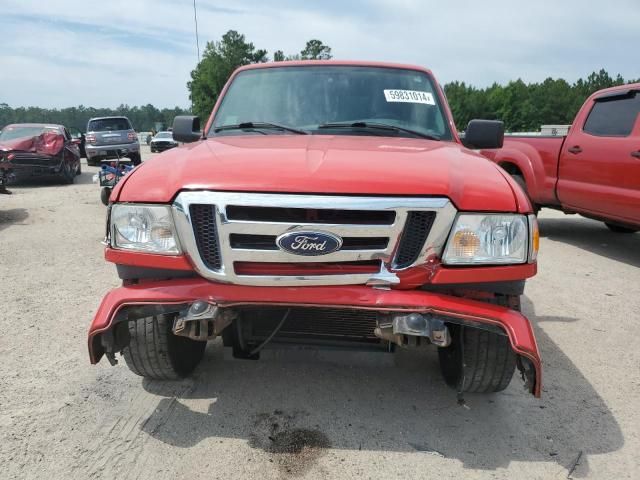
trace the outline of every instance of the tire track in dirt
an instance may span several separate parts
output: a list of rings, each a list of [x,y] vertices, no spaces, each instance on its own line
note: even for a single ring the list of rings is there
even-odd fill
[[[192,390],[195,384],[193,379],[188,384],[177,391],[174,385],[162,386],[158,393],[150,393],[142,389],[135,395],[125,411],[127,415],[110,422],[106,422],[96,431],[95,440],[86,455],[85,472],[89,478],[137,478],[144,469],[147,457],[143,452],[150,437],[144,430],[145,426],[157,410],[161,398],[171,397],[172,404]],[[163,427],[173,412],[174,408],[167,408],[153,427],[153,431],[157,431]]]

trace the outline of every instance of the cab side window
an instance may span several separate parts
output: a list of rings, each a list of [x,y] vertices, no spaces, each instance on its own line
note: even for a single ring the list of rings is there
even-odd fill
[[[640,110],[640,95],[637,91],[630,95],[600,99],[596,100],[583,128],[584,132],[597,136],[603,136],[624,137],[629,136],[632,131]]]

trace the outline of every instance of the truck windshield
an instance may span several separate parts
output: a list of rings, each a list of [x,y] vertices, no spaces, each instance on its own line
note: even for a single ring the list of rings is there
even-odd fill
[[[277,125],[314,134],[424,137],[451,141],[451,133],[442,106],[431,77],[426,73],[409,69],[357,66],[319,66],[308,66],[260,68],[241,72],[235,77],[224,97],[215,117],[209,136],[247,134],[273,134],[292,133]]]

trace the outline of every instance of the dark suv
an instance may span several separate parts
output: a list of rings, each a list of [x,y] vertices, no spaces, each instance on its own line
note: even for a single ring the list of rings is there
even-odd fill
[[[86,141],[85,147],[87,160],[88,165],[96,165],[102,160],[114,159],[120,157],[128,157],[135,166],[141,163],[140,148],[138,137],[127,117],[101,117],[90,119],[87,126]]]

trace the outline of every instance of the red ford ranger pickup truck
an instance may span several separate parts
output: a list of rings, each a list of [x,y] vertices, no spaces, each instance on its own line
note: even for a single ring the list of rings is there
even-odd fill
[[[620,86],[599,91],[589,97],[577,115],[566,137],[507,136],[501,149],[481,152],[503,167],[526,190],[535,209],[549,207],[603,221],[613,232],[630,233],[640,230],[640,83]]]
[[[526,278],[535,275],[538,244],[537,223],[527,196],[505,171],[461,143],[443,93],[429,69],[394,64],[322,61],[261,64],[242,67],[229,78],[203,131],[196,116],[176,117],[173,127],[173,138],[187,144],[143,163],[126,176],[112,192],[108,212],[105,258],[115,264],[123,285],[105,295],[90,327],[88,342],[91,363],[97,363],[104,355],[114,365],[119,352],[132,372],[153,379],[176,379],[190,374],[202,358],[206,342],[220,336],[236,357],[255,359],[268,341],[322,344],[392,350],[399,348],[437,348],[444,380],[459,393],[503,391],[518,368],[529,392],[541,395],[541,361],[531,325],[518,309]],[[465,143],[472,148],[498,148],[505,133],[501,122],[474,120],[467,126]]]

